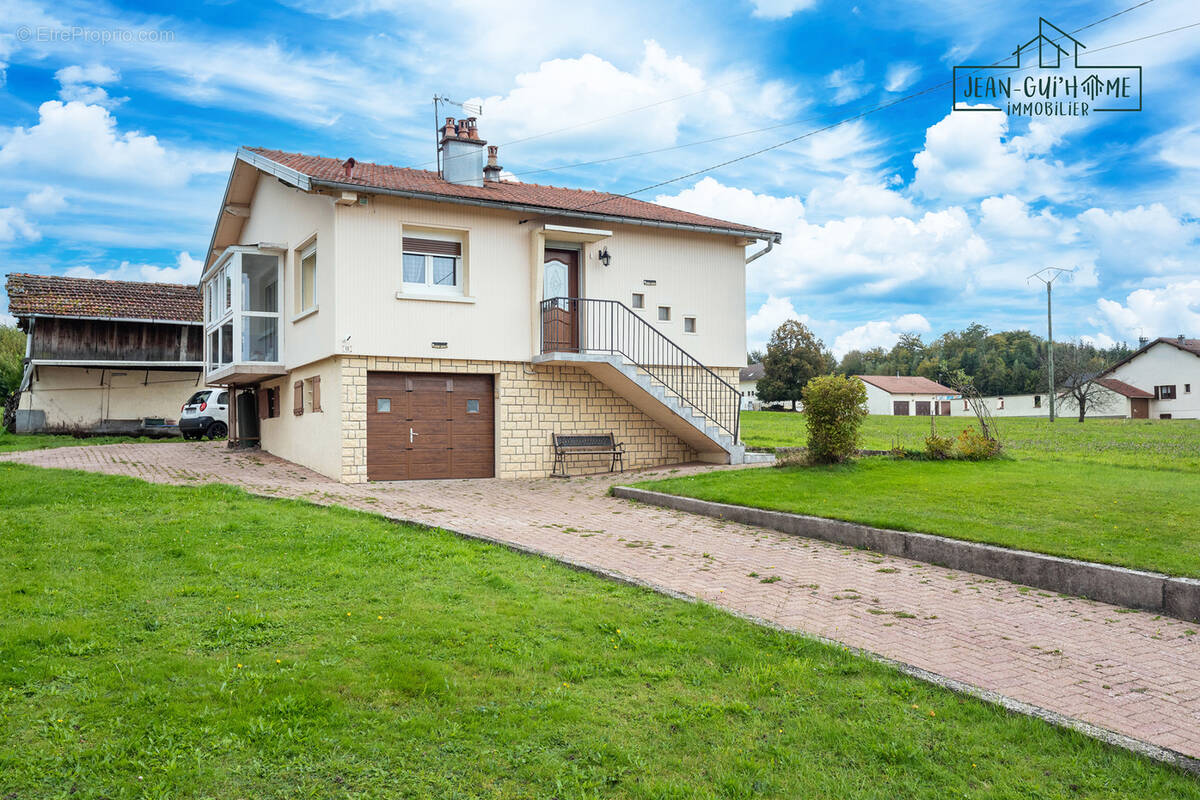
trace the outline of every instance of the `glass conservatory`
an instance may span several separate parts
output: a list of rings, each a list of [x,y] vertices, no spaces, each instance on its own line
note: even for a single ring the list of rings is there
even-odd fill
[[[282,252],[236,246],[228,248],[211,268],[205,272],[202,282],[204,308],[206,381],[211,384],[235,385],[256,382],[264,378],[285,373],[282,361],[280,316],[282,276]]]

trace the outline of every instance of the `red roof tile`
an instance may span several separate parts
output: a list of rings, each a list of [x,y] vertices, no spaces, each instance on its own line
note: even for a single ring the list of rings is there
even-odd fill
[[[886,376],[858,375],[857,377],[891,394],[955,394],[954,390],[924,377],[916,376]]]
[[[342,160],[254,147],[244,149],[298,172],[316,182],[357,185],[367,189],[388,189],[448,197],[475,199],[496,203],[538,207],[554,212],[578,212],[701,227],[714,227],[757,236],[777,238],[779,233],[683,211],[616,194],[527,183],[507,182],[489,182],[479,187],[446,182],[437,172],[360,162],[356,162],[351,177],[346,178]]]
[[[1154,395],[1151,393],[1119,380],[1111,378],[1097,378],[1094,382],[1112,391],[1122,395],[1128,398],[1149,399],[1154,399]]]
[[[7,276],[10,314],[17,317],[36,315],[102,318],[159,320],[170,322],[201,322],[203,318],[200,294],[196,286],[175,284],[107,280],[13,273]]]

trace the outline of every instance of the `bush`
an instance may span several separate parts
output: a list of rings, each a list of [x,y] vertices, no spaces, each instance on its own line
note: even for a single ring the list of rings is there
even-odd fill
[[[811,463],[840,463],[855,453],[859,443],[859,427],[867,414],[865,385],[860,380],[839,375],[828,375],[811,379],[805,386],[802,393],[808,432],[808,452]]]
[[[984,460],[998,456],[1000,449],[1000,443],[996,440],[988,438],[974,427],[965,429],[959,434],[957,442],[959,457],[968,460]]]
[[[955,441],[954,437],[943,437],[936,434],[930,434],[925,440],[925,453],[930,459],[937,460],[944,460],[952,457],[954,453]]]

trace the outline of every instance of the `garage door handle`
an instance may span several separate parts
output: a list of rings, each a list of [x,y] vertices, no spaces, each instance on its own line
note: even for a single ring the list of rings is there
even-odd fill
[[[419,435],[420,434],[416,433],[410,426],[410,444],[413,443],[415,437]]]

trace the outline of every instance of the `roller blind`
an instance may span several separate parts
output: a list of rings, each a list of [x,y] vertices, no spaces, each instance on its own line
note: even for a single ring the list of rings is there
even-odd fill
[[[462,246],[460,242],[446,241],[412,237],[403,237],[403,251],[407,253],[417,253],[448,256],[461,256]]]

